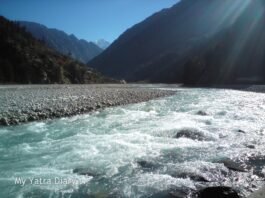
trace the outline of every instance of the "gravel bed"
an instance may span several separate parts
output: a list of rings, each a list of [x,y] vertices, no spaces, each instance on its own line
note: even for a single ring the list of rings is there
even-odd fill
[[[169,96],[175,93],[175,91],[164,90],[160,89],[154,89],[153,86],[125,85],[2,85],[0,88],[0,125],[14,125],[31,121],[50,119],[76,115],[89,112],[108,107],[142,102],[161,97]]]

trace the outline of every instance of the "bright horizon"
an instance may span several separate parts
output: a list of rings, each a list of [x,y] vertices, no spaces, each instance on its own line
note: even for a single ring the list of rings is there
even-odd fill
[[[78,0],[74,2],[68,0],[64,1],[60,0],[56,1],[49,0],[45,1],[31,0],[24,1],[14,0],[0,0],[1,7],[0,8],[0,14],[11,20],[35,22],[42,24],[50,28],[55,28],[63,31],[69,34],[73,34],[80,39],[84,39],[88,41],[95,41],[99,39],[104,39],[112,43],[116,39],[125,31],[132,26],[142,21],[151,15],[165,8],[169,8],[178,2],[178,0],[167,0],[159,1],[143,0],[114,0],[110,2],[106,0],[98,1],[92,0],[86,1]]]

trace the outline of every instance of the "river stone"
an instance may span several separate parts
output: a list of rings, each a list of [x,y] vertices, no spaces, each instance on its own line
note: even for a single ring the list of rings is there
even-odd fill
[[[245,135],[246,132],[240,129],[236,131],[239,133],[244,133]]]
[[[89,169],[85,168],[75,168],[73,171],[73,173],[75,173],[79,175],[90,176],[91,177],[95,177],[99,175],[96,174],[91,172]]]
[[[19,124],[19,120],[18,119],[14,119],[10,121],[12,122],[10,123],[17,125]]]
[[[102,104],[98,103],[96,106],[97,110],[98,109],[103,107]]]
[[[205,116],[209,115],[204,111],[201,110],[197,112],[197,115]]]
[[[244,146],[246,146],[246,147],[251,149],[255,149],[255,145],[248,144]]]
[[[0,120],[0,124],[6,126],[10,125],[9,124],[8,120],[5,118],[1,118]]]
[[[31,115],[28,117],[28,121],[35,121],[37,118],[35,116]]]
[[[180,130],[175,136],[175,138],[187,138],[195,140],[204,141],[202,140],[207,140],[207,137],[206,137],[200,132],[196,130],[192,129],[182,129],[184,130]]]
[[[198,192],[197,195],[198,198],[240,198],[240,197],[236,191],[229,187],[219,186],[221,187],[208,187]]]
[[[152,162],[144,160],[140,160],[136,162],[138,163],[137,164],[144,169],[149,169],[154,170],[152,169],[158,168],[159,165],[154,163],[155,162]]]

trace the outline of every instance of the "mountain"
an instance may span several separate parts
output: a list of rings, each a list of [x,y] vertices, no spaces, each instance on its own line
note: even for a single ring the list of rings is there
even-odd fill
[[[49,48],[42,42],[37,40],[23,28],[15,22],[12,22],[0,16],[0,83],[21,83],[25,84],[38,83],[93,83],[116,82],[113,80],[105,77],[91,69],[87,68],[87,66],[74,60],[68,56],[62,55],[54,50]]]
[[[260,76],[264,67],[264,36],[263,32],[264,22],[264,0],[186,0],[182,0],[171,8],[162,10],[124,32],[112,45],[101,54],[88,63],[93,67],[96,68],[103,73],[118,78],[123,78],[129,81],[141,81],[171,83],[204,84],[214,83],[218,84],[244,82],[254,79],[254,81],[264,81],[264,76]],[[258,63],[254,60],[258,57]],[[249,31],[251,27],[253,31]]]
[[[96,41],[95,44],[99,47],[104,50],[110,46],[110,43],[107,41],[103,39],[100,39]]]
[[[185,64],[184,81],[187,84],[241,84],[245,83],[250,84],[265,84],[265,0],[253,0],[248,2],[247,6],[242,11],[233,25],[214,36],[207,44],[206,48],[201,48],[199,52],[196,52],[190,60]]]
[[[64,32],[60,30],[48,28],[45,26],[37,23],[31,22],[19,21],[19,24],[24,27],[25,27],[27,31],[31,33],[35,38],[43,41],[51,48],[56,50],[61,53],[65,55],[71,55],[71,57],[75,59],[84,63],[86,63],[98,55],[104,50],[102,49],[92,42],[86,42],[88,41],[82,39],[80,40],[73,35],[74,34],[69,35]]]

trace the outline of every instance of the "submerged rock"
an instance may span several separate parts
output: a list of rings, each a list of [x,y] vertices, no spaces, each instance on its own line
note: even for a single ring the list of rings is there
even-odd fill
[[[73,174],[74,173],[81,175],[87,176],[94,177],[98,176],[98,174],[90,172],[92,171],[86,168],[77,168],[73,170]]]
[[[137,164],[141,167],[145,169],[149,169],[152,170],[158,168],[159,165],[154,163],[155,162],[152,162],[144,160],[140,160],[136,162],[138,163]]]
[[[255,145],[248,144],[244,146],[246,146],[246,147],[251,149],[255,149]]]
[[[237,192],[233,189],[229,187],[221,186],[219,187],[208,187],[198,192],[197,195],[198,198],[240,198],[240,197]]]
[[[0,125],[7,126],[9,125],[8,119],[4,118],[1,118],[0,121]]]
[[[246,132],[240,129],[236,131],[239,133],[244,133],[245,135]]]
[[[209,115],[204,111],[201,110],[197,112],[197,115],[205,116]]]
[[[180,130],[175,136],[175,138],[187,138],[195,140],[203,141],[205,140],[209,140],[210,138],[205,136],[203,133],[197,130],[191,129],[182,129],[184,130]]]

